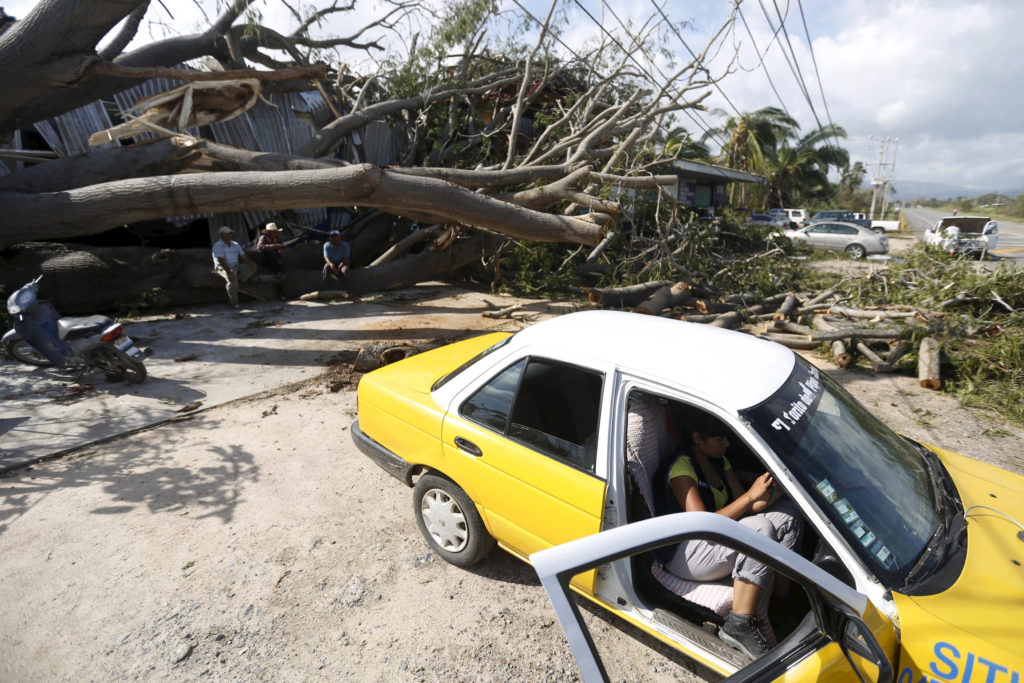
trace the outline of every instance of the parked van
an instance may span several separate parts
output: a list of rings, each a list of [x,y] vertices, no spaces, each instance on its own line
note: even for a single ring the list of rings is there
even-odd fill
[[[795,209],[778,208],[769,210],[769,214],[780,216],[788,221],[790,229],[797,229],[803,226],[807,221],[809,216],[807,211],[803,209]]]

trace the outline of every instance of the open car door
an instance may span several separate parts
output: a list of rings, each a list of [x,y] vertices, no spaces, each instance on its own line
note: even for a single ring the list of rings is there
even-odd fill
[[[801,625],[773,650],[736,672],[729,681],[812,680],[854,680],[889,683],[893,680],[893,662],[889,659],[896,653],[896,635],[890,622],[864,596],[796,553],[726,517],[705,511],[662,516],[619,527],[534,553],[530,557],[560,621],[585,681],[608,681],[608,676],[579,610],[569,592],[569,581],[577,574],[626,557],[692,539],[704,539],[729,546],[764,562],[804,588],[812,607]]]

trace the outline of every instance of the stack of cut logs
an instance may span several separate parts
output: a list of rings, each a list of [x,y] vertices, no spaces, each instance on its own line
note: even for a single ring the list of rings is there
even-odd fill
[[[880,373],[893,371],[897,361],[912,349],[911,342],[902,340],[907,323],[914,319],[923,324],[935,315],[917,307],[895,306],[867,310],[844,307],[834,288],[816,295],[780,294],[768,297],[746,294],[715,297],[709,292],[684,282],[658,281],[618,288],[590,288],[587,297],[594,304],[605,307],[630,309],[634,312],[729,328],[754,323],[764,323],[758,336],[795,349],[813,350],[827,343],[836,364],[841,368],[850,365],[855,351],[869,361],[871,369]],[[940,345],[935,338],[925,337],[918,348],[918,375],[922,388],[940,389]]]

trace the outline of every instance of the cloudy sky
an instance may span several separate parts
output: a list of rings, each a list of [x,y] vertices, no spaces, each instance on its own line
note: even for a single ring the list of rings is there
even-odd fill
[[[831,0],[743,0],[741,9],[746,26],[738,16],[730,46],[739,41],[738,69],[719,84],[732,106],[716,91],[707,103],[732,113],[783,105],[807,132],[817,126],[811,106],[823,123],[831,120],[847,130],[846,149],[869,168],[869,178],[877,169],[882,138],[887,138],[884,158],[896,184],[933,183],[982,192],[998,190],[1024,194],[1024,55],[1019,47],[1024,25],[1024,1],[1011,0]],[[665,9],[674,21],[689,20],[693,23],[681,34],[694,51],[728,19],[732,4],[727,0],[670,0]],[[651,0],[607,0],[619,18],[640,18],[652,11]],[[619,27],[618,20],[607,11],[602,19],[599,0],[579,0],[608,29]],[[762,6],[778,29],[778,12],[783,15],[789,40],[780,32],[776,41]],[[794,57],[811,99],[806,98],[784,54]],[[580,30],[594,22],[580,10],[573,24]],[[675,50],[685,50],[673,35],[665,46]],[[754,46],[766,55],[762,70]],[[718,125],[722,121],[706,114],[707,122]],[[768,74],[780,95],[773,93]]]
[[[885,158],[896,184],[933,183],[964,191],[1024,193],[1024,53],[1019,44],[1024,28],[1024,2],[1018,0],[786,0],[742,0],[741,9],[746,25],[738,18],[721,55],[732,55],[738,45],[738,68],[719,84],[732,105],[716,91],[707,102],[730,113],[783,105],[807,132],[817,126],[811,106],[823,123],[830,119],[849,133],[845,145],[854,161],[863,161],[873,175],[877,166],[882,138],[886,138]],[[569,18],[566,42],[577,45],[600,30],[579,5],[610,30],[622,32],[617,18],[638,23],[657,11],[649,0],[589,0],[569,0],[562,5]],[[695,50],[729,18],[733,0],[657,0],[674,22],[691,21],[680,35]],[[145,38],[166,31],[192,31],[203,19],[196,5],[206,5],[215,14],[218,0],[161,0],[149,13],[164,18],[166,25],[144,24]],[[267,25],[285,25],[289,15],[273,0],[258,2]],[[7,13],[21,18],[35,2],[31,0],[4,1]],[[543,17],[550,3],[545,0],[519,0],[533,14]],[[685,55],[685,48],[673,33],[665,36],[665,48]],[[778,28],[778,13],[784,17],[788,39],[780,32],[775,40],[765,12]],[[693,132],[701,125],[720,125],[722,121],[706,113],[701,124],[685,121]],[[784,54],[799,66],[810,104]],[[350,15],[336,34],[360,23]],[[362,0],[359,8],[370,11],[374,0]],[[713,73],[721,71],[722,58],[710,65]],[[766,56],[760,69],[754,46]],[[502,0],[503,6],[514,8],[513,0]],[[766,70],[779,92],[773,93]]]

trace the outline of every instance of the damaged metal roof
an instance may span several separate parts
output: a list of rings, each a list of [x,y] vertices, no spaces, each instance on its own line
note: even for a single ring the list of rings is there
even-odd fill
[[[322,116],[327,105],[318,91],[274,93],[262,99],[241,116],[203,128],[188,130],[189,134],[249,150],[294,155],[313,137],[316,115]],[[54,118],[36,123],[35,129],[58,156],[65,157],[89,151],[88,139],[92,134],[116,125],[108,110],[110,102],[97,101]],[[349,161],[386,165],[395,163],[399,141],[396,133],[385,122],[374,122],[352,134],[336,156]],[[216,230],[221,225],[231,225],[242,242],[252,232],[258,234],[257,228],[272,220],[288,225],[292,221],[282,221],[280,212],[251,210],[229,214],[204,214],[200,216],[179,216],[166,219],[176,225],[184,225],[200,217],[210,218],[211,240],[216,240]],[[113,95],[113,103],[120,113],[130,109],[138,100],[168,91],[181,85],[181,80],[153,78]],[[331,219],[328,208],[294,209],[297,223],[304,227],[316,226]],[[18,161],[0,162],[0,175],[15,171]],[[144,133],[135,139],[158,137],[152,133]],[[121,145],[116,139],[103,145]],[[21,148],[20,141],[16,137],[15,146]]]

